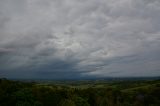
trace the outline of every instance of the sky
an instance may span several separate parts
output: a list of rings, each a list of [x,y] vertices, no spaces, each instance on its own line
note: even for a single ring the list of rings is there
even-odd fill
[[[90,78],[113,77],[135,77],[156,76],[160,76],[160,0],[0,0],[0,77],[13,78],[32,78],[59,79]]]

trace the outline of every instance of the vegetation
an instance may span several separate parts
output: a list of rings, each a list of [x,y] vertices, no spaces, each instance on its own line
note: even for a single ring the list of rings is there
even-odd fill
[[[70,81],[69,83],[61,81],[62,82],[48,82],[50,83],[42,82],[31,82],[17,81],[13,81],[5,79],[0,79],[0,106],[160,106],[160,80],[156,80],[134,81],[104,81],[106,80],[98,81]]]

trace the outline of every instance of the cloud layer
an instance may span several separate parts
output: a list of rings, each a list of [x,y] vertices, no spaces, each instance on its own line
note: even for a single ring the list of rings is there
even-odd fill
[[[0,77],[30,78],[78,78],[99,77],[118,76],[116,77],[127,76],[159,76],[160,74],[160,20],[160,0],[44,0],[1,0],[0,3]]]

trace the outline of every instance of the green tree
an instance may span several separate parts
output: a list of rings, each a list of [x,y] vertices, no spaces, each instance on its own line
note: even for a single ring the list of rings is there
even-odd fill
[[[76,103],[75,105],[74,101],[67,99],[65,99],[61,101],[59,105],[60,106],[76,106]]]

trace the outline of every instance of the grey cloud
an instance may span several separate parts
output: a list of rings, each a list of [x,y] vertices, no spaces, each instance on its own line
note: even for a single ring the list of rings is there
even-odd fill
[[[160,14],[160,4],[159,0],[100,0],[44,0],[1,0],[0,3],[0,65],[0,71],[3,76],[12,77],[27,77],[61,78],[80,77],[78,78],[102,76],[137,76],[160,75],[159,71],[160,67],[158,65],[160,61],[159,55],[160,51],[159,47],[160,45],[160,20],[159,22]]]
[[[5,48],[0,48],[0,53],[9,53],[15,51],[13,49]]]

